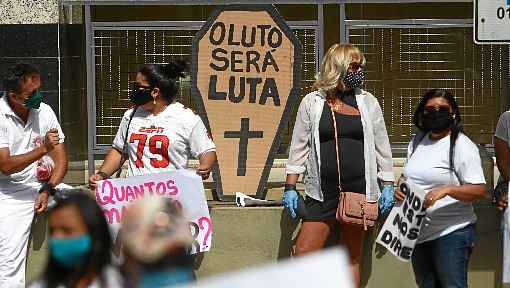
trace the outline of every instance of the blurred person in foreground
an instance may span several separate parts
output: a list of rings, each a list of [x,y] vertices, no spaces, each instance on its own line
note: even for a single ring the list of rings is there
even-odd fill
[[[107,223],[102,211],[93,198],[78,189],[72,189],[64,197],[56,199],[57,205],[50,210],[48,217],[49,235],[48,241],[49,251],[49,259],[43,274],[39,280],[31,284],[29,288],[75,288],[124,287],[120,273],[110,265],[111,238]]]
[[[188,222],[183,214],[180,202],[164,197],[154,197],[139,200],[129,207],[123,219],[121,232],[126,260],[125,266],[127,274],[131,276],[130,283],[136,283],[134,287],[146,288],[171,287],[191,282],[194,280],[192,264],[193,258],[189,252],[189,248],[193,241]]]

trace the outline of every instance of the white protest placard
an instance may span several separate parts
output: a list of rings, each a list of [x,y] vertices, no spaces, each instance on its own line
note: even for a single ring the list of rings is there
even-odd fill
[[[117,236],[121,226],[122,218],[128,207],[132,202],[142,198],[151,197],[166,197],[171,198],[177,201],[182,205],[184,214],[188,218],[192,235],[195,240],[192,249],[193,253],[209,251],[212,241],[212,224],[207,204],[202,180],[200,176],[193,171],[182,169],[176,171],[123,178],[109,179],[97,182],[95,193],[97,202],[102,208],[115,240],[114,252],[118,257],[120,253],[120,243]]]
[[[425,193],[426,192],[408,180],[400,184],[400,190],[406,194],[405,199],[394,207],[391,211],[377,237],[376,242],[382,245],[398,258],[402,261],[408,262],[410,259],[420,232],[424,217],[426,208],[423,207]]]
[[[208,278],[201,279],[196,283],[180,286],[180,288],[222,288],[226,287],[245,288],[276,287],[308,288],[312,287],[329,288],[354,288],[351,271],[347,254],[343,249],[335,248],[330,248],[306,255],[283,261],[276,263],[268,264],[239,271],[231,272]]]
[[[510,0],[475,0],[474,7],[474,17],[475,25],[474,41],[478,44],[501,44],[510,43]]]
[[[510,283],[510,209],[506,208],[504,213],[503,226],[503,283]],[[508,187],[510,190],[510,181],[509,183],[509,187]]]

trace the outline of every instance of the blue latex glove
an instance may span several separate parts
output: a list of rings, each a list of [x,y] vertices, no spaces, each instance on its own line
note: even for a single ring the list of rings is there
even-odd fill
[[[292,219],[297,217],[296,212],[298,205],[298,193],[294,190],[286,190],[288,191],[284,191],[283,197],[283,201],[284,205],[289,211],[291,215]]]
[[[378,202],[379,206],[380,214],[383,216],[387,215],[391,210],[395,202],[394,199],[394,188],[393,184],[385,184],[381,193],[381,195]]]

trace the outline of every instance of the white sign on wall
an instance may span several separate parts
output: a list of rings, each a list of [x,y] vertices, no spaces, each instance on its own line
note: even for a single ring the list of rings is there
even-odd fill
[[[475,29],[474,38],[475,43],[480,44],[503,44],[510,43],[510,0],[474,0],[474,25]]]
[[[423,221],[426,215],[426,208],[423,207],[425,195],[425,191],[413,183],[409,179],[400,185],[400,190],[406,195],[404,201],[397,203],[388,216],[377,237],[376,242],[386,248],[400,260],[405,262],[410,261],[422,226]]]
[[[354,288],[347,254],[343,249],[335,248],[331,248],[291,259],[262,265],[237,271],[200,279],[198,283],[194,283],[183,286],[178,286],[178,288],[216,288],[233,287],[238,288],[281,287],[304,288],[316,287],[325,288]]]

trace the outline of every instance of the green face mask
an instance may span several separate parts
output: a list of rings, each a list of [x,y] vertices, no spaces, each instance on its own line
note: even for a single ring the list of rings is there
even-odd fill
[[[25,99],[24,103],[25,107],[33,109],[39,109],[40,105],[42,101],[42,93],[38,90],[37,90],[33,92],[32,95]]]

